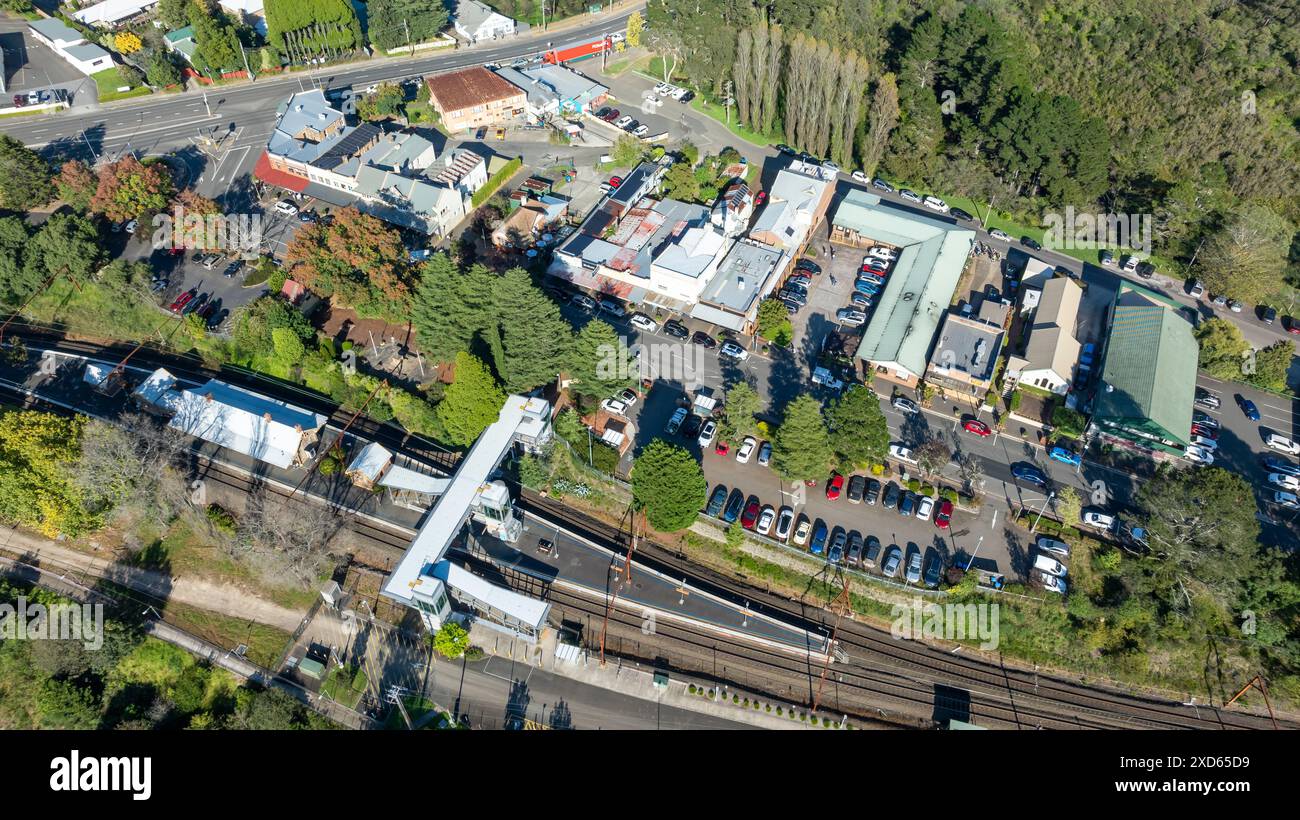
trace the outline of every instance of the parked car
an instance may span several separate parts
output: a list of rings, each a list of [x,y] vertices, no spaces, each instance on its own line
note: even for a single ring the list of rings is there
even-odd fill
[[[904,200],[915,203],[922,203],[922,197],[909,189],[903,189],[899,191],[899,196]]]
[[[976,419],[967,419],[963,424],[963,429],[967,432],[971,433],[980,437],[986,437],[991,435],[992,431],[988,424]]]
[[[1261,318],[1264,323],[1271,325],[1275,322],[1277,314],[1275,309],[1269,305],[1262,308],[1261,314]]]
[[[630,320],[631,324],[641,330],[649,332],[653,332],[657,330],[659,326],[652,318],[640,313],[634,313]]]
[[[763,442],[758,451],[757,464],[765,467],[770,464],[772,449],[771,442]]]
[[[1270,454],[1262,456],[1262,462],[1265,468],[1271,472],[1282,473],[1295,476],[1300,477],[1300,466]]]
[[[678,432],[687,416],[688,412],[686,408],[677,408],[671,417],[665,428],[665,432],[669,435],[673,435]]]
[[[801,547],[807,544],[811,530],[811,522],[806,515],[800,515],[792,538],[794,544]]]
[[[1207,414],[1194,409],[1193,414],[1193,423],[1200,426],[1212,429],[1218,429],[1220,426],[1220,422]]]
[[[853,474],[849,480],[846,494],[847,500],[851,503],[861,503],[863,497],[866,481],[865,475],[857,474]]]
[[[1039,536],[1036,541],[1036,546],[1039,551],[1048,553],[1068,559],[1071,553],[1070,546],[1065,542],[1046,536]]]
[[[863,564],[871,569],[876,567],[880,556],[881,548],[881,543],[878,538],[869,534],[866,538],[865,547],[863,555]]]
[[[911,449],[899,444],[891,444],[889,448],[890,457],[903,462],[914,464],[916,462]]]
[[[1203,389],[1198,387],[1194,399],[1194,404],[1198,405],[1207,409],[1215,410],[1220,408],[1221,404],[1219,397]],[[1239,403],[1244,400],[1239,396],[1238,401]]]
[[[919,549],[914,549],[909,554],[907,566],[905,573],[905,579],[907,583],[917,583],[920,581],[922,572],[922,556]]]
[[[882,503],[885,508],[893,508],[898,505],[901,489],[899,485],[891,480],[886,486]]]
[[[643,137],[647,134],[649,130],[648,126],[644,124],[640,124],[634,129],[632,129],[632,133],[638,137]]]
[[[790,537],[795,517],[793,509],[788,506],[782,506],[778,514],[774,535],[776,539],[784,541]]]
[[[884,577],[888,578],[892,578],[896,576],[902,557],[901,549],[895,545],[891,545],[886,552],[884,561],[881,567],[881,572]]]
[[[664,332],[671,337],[681,339],[685,339],[690,336],[690,332],[685,326],[675,319],[671,319],[664,323],[663,328]]]
[[[931,195],[923,198],[923,203],[926,207],[941,213],[949,213],[950,207],[946,202],[939,198]]]
[[[926,566],[923,579],[924,584],[929,588],[933,589],[938,587],[941,578],[943,566],[943,558],[938,552],[932,551]]]
[[[795,265],[795,270],[800,271],[807,271],[814,275],[818,275],[822,272],[820,267],[817,263],[805,258],[797,261]]]
[[[223,272],[223,276],[226,278],[234,278],[241,268],[243,264],[239,259],[230,263]]]
[[[698,443],[702,449],[706,449],[712,442],[717,430],[717,423],[711,419],[704,423],[698,438]]]
[[[966,221],[973,221],[974,217],[967,212],[959,208],[953,208],[949,211],[949,215],[959,220]]]
[[[842,475],[838,473],[832,473],[826,484],[825,495],[828,500],[836,500],[839,498],[844,485],[844,479]]]
[[[730,524],[735,522],[740,515],[745,501],[745,496],[738,488],[732,491],[722,515],[722,520],[726,523]]]
[[[938,529],[950,529],[951,517],[954,507],[953,503],[949,500],[945,499],[940,502],[937,512],[935,514],[935,524]]]
[[[1052,592],[1059,594],[1065,594],[1066,590],[1066,582],[1064,578],[1059,577],[1043,572],[1037,573],[1037,578],[1046,590]]]
[[[819,555],[823,554],[827,539],[828,532],[827,525],[822,522],[818,522],[813,533],[809,546],[810,552],[815,555]]]
[[[919,407],[911,400],[902,396],[896,396],[891,400],[891,404],[895,409],[907,414],[914,414],[919,413]]]
[[[690,338],[691,343],[701,346],[707,350],[711,350],[717,347],[717,342],[712,336],[702,331],[695,331]]]
[[[1048,481],[1047,477],[1042,470],[1034,465],[1024,462],[1018,462],[1010,466],[1012,475],[1017,479],[1044,487],[1047,485]]]
[[[1029,236],[1022,236],[1020,242],[1023,246],[1035,251],[1038,251],[1042,249],[1041,243]]]
[[[920,496],[917,505],[915,516],[918,520],[924,521],[928,521],[934,508],[934,499],[928,496]]]
[[[741,517],[741,523],[744,528],[753,530],[756,526],[759,514],[761,510],[761,504],[756,496],[751,495],[747,501]]]
[[[751,436],[746,436],[738,449],[736,456],[736,461],[741,464],[747,463],[757,446],[757,441],[755,437]]]
[[[289,216],[295,215],[298,211],[297,207],[292,203],[287,200],[280,200],[274,207],[277,213]]]
[[[1276,433],[1269,433],[1265,439],[1265,443],[1269,448],[1292,455],[1300,454],[1300,444],[1286,437]]]
[[[852,327],[859,327],[865,324],[867,318],[865,312],[849,307],[838,309],[836,316],[840,323]]]
[[[995,228],[989,231],[990,238],[1002,241],[1010,241],[1011,237],[1003,230]]]
[[[830,543],[830,548],[828,554],[828,562],[835,564],[842,563],[847,539],[847,533],[840,527],[836,527],[833,533]]]
[[[872,186],[880,190],[891,193],[895,190],[894,186],[879,177],[872,180]]]
[[[715,444],[714,449],[715,454],[722,456],[726,456],[729,452],[730,446],[723,438],[718,438]]]
[[[616,109],[610,109],[599,118],[609,123],[613,123],[620,118],[621,114],[620,110]]]
[[[732,341],[726,341],[721,346],[719,354],[742,361],[748,358],[749,353],[744,348]]]
[[[1261,417],[1257,407],[1254,402],[1246,398],[1238,393],[1235,398],[1244,415],[1249,419],[1256,422],[1260,421]]]
[[[1050,458],[1059,462],[1073,466],[1077,466],[1081,464],[1081,457],[1077,454],[1062,445],[1055,445],[1047,452]]]
[[[613,415],[620,416],[625,416],[629,407],[624,402],[617,399],[610,398],[603,401],[601,405],[602,409]]]
[[[570,300],[571,304],[586,312],[591,313],[597,311],[597,302],[584,294],[574,294]]]
[[[1272,473],[1268,475],[1268,483],[1272,484],[1288,491],[1295,492],[1300,491],[1300,478],[1292,475],[1280,473]]]
[[[1065,566],[1054,558],[1044,554],[1040,553],[1035,556],[1033,568],[1057,577],[1065,577],[1068,571]]]
[[[761,535],[768,535],[771,531],[776,520],[776,513],[774,509],[771,505],[765,505],[762,509],[755,527],[756,532]]]
[[[711,494],[705,510],[706,516],[713,517],[718,517],[722,512],[725,505],[728,493],[727,488],[723,485],[717,485]]]
[[[614,126],[622,129],[626,128],[626,126],[635,121],[630,115],[625,115],[613,122]]]
[[[850,175],[853,180],[862,184],[866,184],[868,180],[865,174],[860,170],[854,170]]]
[[[1300,510],[1300,498],[1295,493],[1283,491],[1274,491],[1272,499],[1274,503],[1287,509],[1295,509]]]
[[[1199,464],[1212,465],[1214,462],[1214,455],[1207,449],[1191,445],[1186,448],[1183,455],[1188,460]]]
[[[1093,528],[1109,532],[1116,528],[1116,517],[1101,510],[1089,508],[1084,510],[1081,514],[1082,522],[1086,525]]]

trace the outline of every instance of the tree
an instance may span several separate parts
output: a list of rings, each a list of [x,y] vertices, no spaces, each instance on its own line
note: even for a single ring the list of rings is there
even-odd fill
[[[824,478],[827,470],[834,457],[834,453],[820,404],[809,395],[799,395],[786,409],[784,418],[774,436],[772,466],[779,475],[788,480],[815,480]]]
[[[459,446],[470,446],[486,428],[497,420],[505,400],[505,395],[481,360],[466,352],[459,352],[455,358],[455,377],[453,383],[447,387],[443,401],[437,406],[437,414],[446,429],[450,443]]]
[[[0,208],[22,212],[31,210],[49,202],[55,192],[51,183],[51,171],[47,162],[21,142],[6,134],[0,134]]]
[[[786,347],[793,337],[793,329],[789,313],[784,303],[778,299],[766,299],[760,304],[756,320],[757,332],[760,337],[767,339],[779,347]]]
[[[574,391],[582,395],[603,396],[633,384],[638,376],[637,364],[631,356],[623,338],[619,336],[613,327],[601,320],[592,320],[582,327],[576,336],[570,357],[568,370]]]
[[[1294,346],[1290,341],[1282,340],[1255,352],[1246,377],[1248,381],[1266,389],[1283,392],[1288,389],[1288,375],[1295,352]]]
[[[99,184],[98,178],[85,163],[79,160],[71,160],[64,163],[54,181],[59,198],[78,212],[84,213],[90,209],[90,205]]]
[[[401,87],[395,83],[384,83],[372,94],[366,96],[357,105],[357,112],[361,119],[371,121],[395,118],[401,115],[404,107],[404,93]]]
[[[84,507],[84,498],[70,478],[71,469],[80,455],[81,439],[86,419],[81,416],[67,418],[44,412],[12,410],[0,414],[0,520],[34,529],[50,538],[65,533],[74,537],[97,526],[99,520]]]
[[[849,471],[865,465],[883,463],[888,451],[890,436],[886,419],[880,406],[880,401],[873,389],[863,385],[853,385],[834,401],[826,412],[831,444],[844,470]]]
[[[629,48],[637,48],[641,46],[641,39],[644,28],[644,20],[639,11],[634,11],[628,18],[626,26],[626,43]]]
[[[533,284],[527,272],[520,268],[512,268],[506,272],[492,290],[492,306],[493,319],[488,325],[489,344],[493,349],[494,362],[507,390],[524,394],[555,379],[568,361],[572,335],[571,327],[561,314],[557,304]],[[520,321],[520,317],[527,317],[527,322]]]
[[[95,225],[83,216],[58,212],[49,218],[28,244],[24,269],[29,293],[48,279],[57,275],[67,275],[78,281],[85,282],[101,266],[104,256],[104,249]]]
[[[165,210],[174,192],[174,184],[165,164],[158,162],[143,164],[129,152],[123,158],[99,169],[97,190],[89,203],[91,210],[115,221],[124,221],[132,219],[144,219]]]
[[[121,31],[113,34],[113,39],[114,49],[122,54],[127,55],[137,52],[142,48],[143,44],[139,36],[133,32],[129,31]]]
[[[362,30],[355,11],[348,0],[267,0],[264,7],[268,28],[268,38],[273,46],[292,63],[302,63],[310,59],[319,57],[332,58],[346,55],[363,46]],[[431,5],[427,13],[435,13]]]
[[[635,461],[631,476],[633,496],[638,506],[644,508],[650,525],[660,532],[675,532],[689,527],[696,519],[705,501],[706,482],[699,462],[685,449],[660,439],[653,439]]]
[[[176,30],[182,28],[189,24],[189,0],[160,0],[158,7],[158,16],[166,25],[169,30]]]
[[[218,6],[205,0],[193,0],[189,10],[189,23],[193,26],[196,50],[193,60],[195,66],[211,75],[218,75],[243,68],[242,46],[238,38],[236,28],[229,16]]]
[[[179,69],[168,52],[160,50],[154,53],[149,60],[146,67],[146,78],[149,84],[157,88],[163,88],[178,85],[182,82],[182,75]]]
[[[40,281],[28,282],[24,272],[23,255],[30,237],[26,220],[17,216],[0,216],[0,304],[16,307],[20,305],[35,287],[39,286]]]
[[[937,472],[951,459],[951,450],[941,439],[932,438],[923,442],[915,448],[913,454],[917,461],[918,469],[925,475],[933,476]]]
[[[469,633],[457,623],[449,621],[442,625],[438,631],[430,637],[430,644],[439,654],[448,659],[454,660],[463,657],[470,644]]]
[[[1064,487],[1056,492],[1054,503],[1054,508],[1063,524],[1077,526],[1081,519],[1082,503],[1078,494],[1072,487]]]
[[[422,351],[436,361],[450,361],[460,352],[469,350],[475,338],[490,322],[489,306],[492,302],[493,276],[483,266],[472,266],[462,272],[446,253],[434,253],[421,268],[420,282],[412,301],[411,318],[418,333]]]
[[[741,438],[752,435],[757,436],[759,432],[756,415],[761,409],[761,399],[755,390],[744,380],[727,387],[725,409],[727,422],[732,431],[734,437]]]
[[[1281,287],[1283,273],[1295,228],[1266,205],[1250,202],[1233,211],[1223,226],[1209,237],[1197,262],[1198,276],[1208,290],[1249,303],[1261,303]]]
[[[677,162],[672,165],[665,174],[662,183],[665,196],[685,202],[695,202],[701,198],[701,186],[694,169],[688,164],[684,162]]]
[[[640,162],[644,155],[645,145],[636,137],[625,134],[619,136],[610,152],[615,166],[622,168],[630,168]]]
[[[890,135],[897,126],[899,111],[898,91],[895,74],[887,73],[880,77],[876,84],[868,116],[869,128],[863,132],[859,145],[862,170],[869,177],[874,177],[889,141]]]
[[[295,332],[288,328],[281,327],[272,330],[272,341],[277,361],[287,370],[300,362],[305,354],[305,348],[301,340]]]
[[[425,42],[434,39],[440,31],[447,26],[449,17],[447,7],[439,0],[372,0],[367,5],[368,26],[367,31],[372,43],[383,51]]]
[[[353,308],[363,316],[404,319],[410,308],[410,273],[409,256],[398,231],[377,218],[350,206],[338,211],[330,224],[311,223],[298,230],[286,250],[285,266],[296,281],[340,306]]]
[[[1200,322],[1194,330],[1194,335],[1200,345],[1198,361],[1198,366],[1212,376],[1222,379],[1238,379],[1242,376],[1245,357],[1250,350],[1250,345],[1244,338],[1236,325],[1224,319],[1213,318]]]

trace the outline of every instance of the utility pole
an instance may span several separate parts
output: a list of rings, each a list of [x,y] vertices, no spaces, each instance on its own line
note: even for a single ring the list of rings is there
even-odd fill
[[[408,48],[412,57],[415,55],[414,46],[411,39],[409,24],[408,20],[404,18],[403,22]]]
[[[1268,698],[1267,691],[1267,685],[1261,676],[1257,675],[1250,681],[1230,700],[1225,704],[1225,708],[1233,704],[1249,689],[1253,687],[1257,689],[1263,696],[1271,720],[1272,720],[1275,730],[1279,728]]]
[[[831,611],[835,614],[836,618],[831,634],[825,647],[826,657],[821,674],[818,689],[812,704],[812,711],[815,716],[819,706],[824,688],[827,673],[832,657],[835,641],[842,617],[846,615],[852,617],[852,606],[848,576],[843,576],[843,585],[839,594],[830,605]]]
[[[255,81],[255,77],[248,62],[246,51],[241,43],[240,50],[241,56],[243,60],[248,77],[251,82]]]

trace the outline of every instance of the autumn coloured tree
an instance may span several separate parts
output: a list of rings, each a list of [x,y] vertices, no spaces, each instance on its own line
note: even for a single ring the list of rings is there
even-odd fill
[[[411,294],[411,275],[407,252],[398,232],[379,219],[350,207],[340,210],[331,224],[311,223],[298,231],[286,252],[286,265],[295,281],[340,306],[354,308],[360,315],[400,319],[408,314]]]
[[[123,54],[131,54],[137,52],[142,48],[143,44],[140,37],[132,31],[124,31],[116,33],[113,37],[114,49]]]
[[[165,210],[174,192],[174,184],[166,165],[156,162],[144,165],[131,153],[121,159],[99,169],[97,189],[90,202],[90,209],[112,220],[119,221],[144,218]]]
[[[75,210],[83,213],[90,209],[91,201],[95,194],[98,186],[98,178],[85,163],[79,160],[71,160],[64,163],[54,180],[54,184],[60,199]]]

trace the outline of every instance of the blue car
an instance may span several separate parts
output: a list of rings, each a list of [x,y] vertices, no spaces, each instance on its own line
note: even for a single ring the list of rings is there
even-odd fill
[[[1265,455],[1262,460],[1264,465],[1270,472],[1300,477],[1300,466],[1271,455]]]
[[[873,305],[871,297],[866,294],[859,292],[854,292],[851,297],[851,303],[856,306],[864,308],[868,308]]]
[[[813,536],[810,543],[810,552],[815,555],[821,555],[823,553],[827,539],[828,531],[826,524],[819,522],[816,526]]]
[[[739,516],[744,503],[744,494],[738,490],[734,490],[730,499],[721,517],[724,522],[730,524],[735,522]]]
[[[1038,485],[1044,488],[1047,484],[1047,477],[1040,469],[1031,464],[1021,462],[1012,465],[1011,471],[1013,476],[1017,479]]]
[[[706,507],[705,514],[710,517],[718,517],[723,510],[727,495],[727,488],[723,485],[717,485],[714,490]]]
[[[881,288],[879,284],[871,280],[861,279],[855,283],[855,291],[871,296],[876,295]]]
[[[1238,395],[1237,400],[1242,411],[1249,420],[1259,422],[1261,417],[1256,405],[1250,400]]]
[[[1062,446],[1058,445],[1052,447],[1049,452],[1049,457],[1057,461],[1073,466],[1077,466],[1081,464],[1081,456]]]

